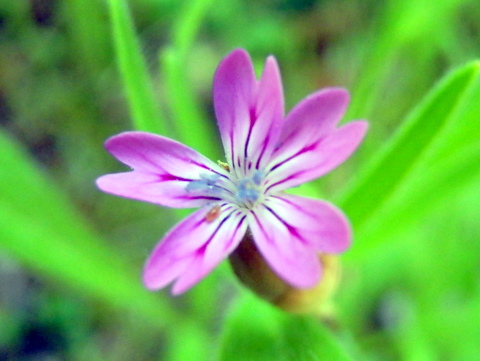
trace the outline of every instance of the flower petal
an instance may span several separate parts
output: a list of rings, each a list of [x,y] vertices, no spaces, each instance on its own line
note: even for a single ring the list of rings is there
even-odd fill
[[[246,227],[245,217],[242,212],[229,205],[216,203],[200,209],[175,226],[157,246],[149,258],[144,269],[143,279],[146,287],[153,290],[161,288],[177,279],[172,292],[176,294],[182,293],[206,276],[209,272],[233,251],[245,233]],[[208,216],[214,206],[221,206],[218,218],[210,220]]]
[[[283,95],[278,65],[273,57],[268,58],[265,65],[265,69],[259,82],[256,81],[252,64],[248,53],[238,48],[225,58],[219,66],[215,75],[213,91],[215,111],[226,155],[230,168],[238,175],[246,175],[249,168],[258,168],[261,163],[268,159],[277,141],[283,116]]]
[[[292,148],[293,152],[289,154],[285,151],[277,155],[272,162],[272,169],[268,175],[268,181],[266,184],[268,192],[276,192],[293,187],[317,178],[327,173],[335,168],[349,158],[359,145],[363,139],[368,127],[368,123],[364,121],[353,121],[337,129],[331,133],[323,137],[304,144],[301,149]]]
[[[158,135],[141,132],[125,132],[111,138],[105,144],[108,151],[119,160],[135,170],[128,172],[104,175],[97,180],[97,184],[100,189],[106,192],[125,197],[160,204],[164,206],[184,208],[201,206],[219,198],[214,194],[208,194],[204,192],[188,192],[186,188],[194,180],[199,180],[206,177],[217,177],[228,184],[228,178],[224,170],[194,150],[178,142]]]
[[[256,245],[268,264],[277,275],[293,286],[299,288],[308,288],[312,287],[318,283],[321,277],[322,272],[320,263],[317,256],[317,252],[294,232],[292,232],[287,223],[276,215],[268,206],[261,205],[248,215],[249,226],[251,231]]]
[[[236,211],[226,220],[217,233],[213,235],[210,241],[205,247],[203,251],[196,254],[196,262],[191,265],[178,279],[175,283],[172,289],[172,294],[177,295],[186,291],[197,283],[207,275],[219,264],[235,250],[245,234],[247,227],[246,217],[241,211]]]
[[[278,145],[274,155],[278,157],[282,155],[286,158],[300,150],[307,144],[313,143],[317,140],[322,138],[332,132],[345,113],[349,100],[349,94],[345,89],[337,88],[326,88],[312,94],[303,100],[293,108],[286,118],[278,141]]]
[[[105,146],[110,153],[122,162],[136,170],[154,173],[161,172],[175,175],[180,174],[185,178],[195,178],[199,172],[207,170],[212,170],[217,172],[224,173],[222,168],[190,147],[169,138],[154,134],[145,132],[134,131],[132,132],[125,132],[110,138],[106,141]]]
[[[285,225],[292,234],[297,238],[317,251],[324,253],[339,253],[344,251],[350,246],[351,240],[351,228],[347,219],[343,213],[337,208],[328,202],[287,194],[268,197],[265,204]]]
[[[213,95],[214,106],[217,120],[227,160],[231,169],[240,166],[240,160],[243,155],[243,150],[248,131],[248,125],[250,116],[249,111],[254,100],[254,96],[256,85],[256,81],[253,68],[248,53],[241,49],[237,49],[227,56],[220,64],[214,76]]]
[[[258,93],[255,106],[253,110],[255,114],[251,118],[249,137],[246,145],[245,156],[247,163],[247,169],[251,163],[255,169],[263,169],[268,161],[278,141],[283,121],[284,110],[282,82],[278,65],[274,57],[269,56],[266,61],[264,70],[258,86]]]

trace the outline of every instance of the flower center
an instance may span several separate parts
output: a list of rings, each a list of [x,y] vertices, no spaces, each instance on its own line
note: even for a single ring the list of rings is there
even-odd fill
[[[219,174],[209,173],[203,173],[199,175],[199,179],[190,181],[187,185],[185,189],[188,193],[195,193],[202,196],[210,196],[215,198],[222,199],[228,202],[234,203],[241,207],[249,209],[253,208],[257,202],[263,198],[263,187],[264,173],[256,169],[252,174],[239,180],[220,176]]]
[[[256,170],[251,177],[244,178],[240,180],[237,184],[236,197],[238,202],[242,205],[247,208],[252,208],[258,200],[263,193],[261,187],[264,176],[263,172]]]

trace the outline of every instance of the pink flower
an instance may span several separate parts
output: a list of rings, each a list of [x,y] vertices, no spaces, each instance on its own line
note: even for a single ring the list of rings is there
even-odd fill
[[[174,282],[172,294],[181,294],[198,282],[223,260],[233,252],[249,229],[257,247],[274,272],[286,282],[297,288],[309,288],[318,283],[323,274],[317,253],[340,253],[347,249],[351,241],[351,229],[344,214],[328,202],[288,194],[283,191],[324,175],[345,161],[355,150],[365,135],[368,124],[364,121],[354,121],[337,128],[347,106],[349,97],[347,90],[335,88],[324,89],[312,94],[298,104],[288,115],[284,116],[282,86],[278,66],[274,57],[268,57],[260,80],[256,80],[249,55],[244,50],[236,49],[222,61],[215,75],[213,89],[214,105],[227,163],[214,163],[189,147],[169,138],[143,132],[126,132],[106,140],[106,149],[121,162],[134,169],[130,172],[104,175],[96,181],[100,190],[120,196],[177,208],[201,207],[175,226],[156,247],[146,263],[143,278],[147,289],[158,289]]]

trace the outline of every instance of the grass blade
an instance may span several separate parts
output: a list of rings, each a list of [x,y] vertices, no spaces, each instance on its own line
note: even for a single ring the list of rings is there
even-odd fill
[[[121,257],[107,246],[85,223],[62,192],[38,170],[16,144],[0,132],[0,148],[2,149],[0,181],[2,196],[0,203],[0,247],[28,267],[42,275],[59,281],[90,296],[101,300],[118,309],[126,310],[140,317],[152,326],[161,327],[170,322],[176,322],[177,318],[167,303],[143,289],[137,272],[129,269]]]
[[[477,61],[464,66],[447,76],[426,98],[401,127],[393,138],[370,162],[339,198],[338,203],[349,216],[355,228],[361,227],[375,216],[376,212],[388,201],[394,192],[417,165],[419,161],[427,155],[430,148],[435,142],[446,126],[455,116],[456,110],[464,100],[479,74],[480,65]]]
[[[153,87],[141,49],[139,42],[135,34],[133,23],[128,10],[127,4],[122,0],[109,0],[108,2],[112,26],[112,32],[119,69],[121,74],[126,92],[128,102],[135,129],[166,135],[168,129],[165,120],[161,118],[154,93]]]
[[[174,123],[182,141],[208,157],[218,156],[218,147],[213,146],[216,142],[214,124],[208,121],[193,93],[186,69],[194,64],[190,63],[192,47],[202,21],[212,3],[212,0],[197,0],[185,3],[183,11],[174,26],[172,45],[162,52],[160,60],[165,79],[165,86],[174,119]]]
[[[377,217],[357,235],[363,240],[358,247],[353,247],[351,252],[345,255],[349,258],[354,258],[358,261],[359,257],[367,256],[373,248],[393,238],[395,234],[406,230],[425,216],[428,212],[445,203],[463,191],[469,186],[477,184],[480,177],[480,141],[456,153],[441,163],[437,163],[426,169],[415,172],[416,176],[409,177],[401,186],[385,207],[379,212]]]

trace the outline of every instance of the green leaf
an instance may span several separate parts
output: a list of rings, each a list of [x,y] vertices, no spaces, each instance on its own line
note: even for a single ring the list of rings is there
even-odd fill
[[[329,330],[318,320],[312,317],[297,316],[285,313],[249,295],[243,297],[227,321],[220,354],[220,360],[225,361],[247,360],[252,361],[288,361],[292,360],[305,361],[329,360],[346,361],[351,359]]]
[[[370,117],[376,106],[382,102],[385,89],[392,80],[388,79],[389,74],[398,74],[398,61],[403,59],[405,52],[412,48],[418,51],[409,54],[409,60],[414,64],[418,65],[422,72],[414,72],[417,79],[430,71],[429,66],[437,53],[436,48],[440,39],[444,40],[447,34],[451,33],[454,22],[452,18],[457,0],[395,0],[378,4],[378,15],[374,26],[362,36],[359,45],[363,47],[363,63],[353,92],[354,96],[349,107],[347,119],[355,118],[359,116]],[[391,109],[395,113],[395,106]]]
[[[192,58],[191,53],[192,47],[202,21],[212,3],[212,0],[198,0],[187,2],[173,28],[173,43],[161,53],[160,61],[165,78],[166,93],[174,120],[175,127],[179,134],[182,141],[208,157],[212,157],[217,155],[216,139],[214,135],[216,131],[213,126],[213,122],[207,121],[206,116],[202,111],[190,84],[187,70],[189,66],[195,66],[196,61],[190,62]]]
[[[419,106],[411,114],[393,137],[364,168],[340,197],[338,203],[347,213],[355,228],[359,229],[377,216],[377,212],[383,205],[387,203],[393,194],[406,178],[424,159],[432,148],[436,148],[435,142],[439,140],[447,125],[455,119],[456,111],[464,100],[468,98],[469,91],[478,77],[480,65],[477,61],[464,66],[450,74],[433,89]]]
[[[462,192],[469,186],[476,186],[480,177],[480,141],[457,152],[442,162],[418,171],[404,182],[388,203],[367,226],[358,235],[362,242],[347,255],[348,258],[354,258],[358,261],[360,257],[367,257],[370,253],[371,249],[391,239],[397,234],[406,230],[429,212],[435,209]]]
[[[480,77],[477,77],[475,82],[472,87],[471,91],[468,91],[459,107],[459,110],[454,120],[449,122],[448,126],[443,133],[440,141],[436,143],[436,147],[432,151],[429,161],[434,162],[441,162],[450,157],[453,153],[463,149],[467,146],[480,142],[480,127],[477,125],[480,118],[480,107],[477,105],[480,98]]]
[[[128,9],[126,2],[122,0],[108,0],[112,27],[112,33],[114,41],[116,56],[126,92],[132,118],[136,129],[151,132],[168,135],[168,130],[166,121],[161,118],[157,105],[156,98],[154,94],[154,90],[138,40],[135,34],[134,27]]]
[[[129,269],[122,258],[112,250],[90,229],[86,225],[80,214],[73,208],[68,199],[32,162],[16,143],[0,132],[0,148],[2,152],[0,159],[0,187],[2,191],[2,198],[0,202],[0,247],[23,264],[43,276],[57,280],[92,297],[101,300],[118,309],[125,310],[145,320],[146,324],[156,327],[161,327],[168,323],[178,322],[178,317],[165,301],[148,292],[142,287],[137,270]]]
[[[108,66],[111,59],[110,55],[112,50],[110,46],[111,41],[109,31],[109,24],[105,22],[106,9],[103,3],[97,0],[72,0],[67,2],[62,3],[62,16],[64,16],[67,28],[66,30],[71,38],[72,43],[70,48],[74,53],[76,64],[83,72],[88,71],[87,75],[94,77]]]

